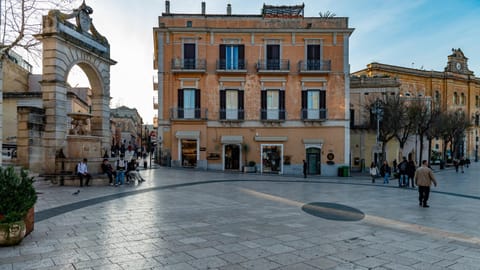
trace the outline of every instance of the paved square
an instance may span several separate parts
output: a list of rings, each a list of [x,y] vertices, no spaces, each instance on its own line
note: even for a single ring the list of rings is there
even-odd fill
[[[440,185],[432,190],[429,209],[418,207],[418,193],[416,189],[398,188],[394,179],[388,185],[372,184],[368,176],[359,174],[349,178],[321,177],[305,178],[290,176],[209,172],[192,170],[161,168],[141,171],[147,182],[133,186],[109,187],[83,187],[78,195],[72,194],[80,188],[52,186],[43,180],[36,183],[39,199],[36,205],[35,229],[18,247],[0,247],[0,270],[27,269],[480,269],[480,195],[479,163],[475,163],[462,174],[449,168],[435,172]],[[312,208],[306,212],[307,203]]]

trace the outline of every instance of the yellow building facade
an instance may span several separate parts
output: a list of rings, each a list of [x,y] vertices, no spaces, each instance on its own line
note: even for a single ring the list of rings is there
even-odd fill
[[[474,74],[468,67],[468,59],[460,49],[452,49],[452,54],[448,56],[447,64],[444,71],[430,71],[389,65],[378,63],[367,64],[367,68],[353,73],[354,76],[381,77],[389,77],[394,78],[400,82],[400,95],[413,98],[417,97],[430,99],[433,106],[437,106],[444,111],[453,110],[462,110],[471,120],[472,126],[466,131],[463,144],[458,155],[473,160],[477,160],[478,156],[480,103],[480,78],[474,76]],[[442,140],[433,140],[432,150],[442,152]]]
[[[307,162],[308,174],[335,175],[339,165],[350,165],[349,94],[349,38],[354,29],[348,28],[348,18],[304,17],[304,6],[264,6],[260,15],[233,15],[231,5],[227,6],[226,14],[205,14],[205,2],[199,14],[170,14],[170,2],[166,0],[166,10],[159,18],[159,26],[154,28],[154,67],[158,75],[158,83],[154,84],[158,93],[158,140],[159,153],[167,165],[219,170],[239,170],[254,162],[256,170],[265,173],[290,174],[302,174],[303,160]]]

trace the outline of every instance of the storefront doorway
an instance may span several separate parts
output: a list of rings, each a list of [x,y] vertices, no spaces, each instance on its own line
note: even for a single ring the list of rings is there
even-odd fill
[[[187,139],[182,139],[181,142],[181,156],[182,160],[181,160],[183,168],[184,167],[196,167],[197,163],[197,140]]]
[[[280,145],[262,145],[261,147],[262,163],[262,173],[276,173],[281,174],[283,171],[283,145],[279,144]]]
[[[307,148],[306,151],[307,172],[307,174],[314,175],[319,175],[321,172],[320,163],[321,165],[321,149],[317,148]]]
[[[225,145],[224,165],[224,169],[227,170],[239,170],[240,168],[240,145],[234,144],[228,144],[230,145]]]

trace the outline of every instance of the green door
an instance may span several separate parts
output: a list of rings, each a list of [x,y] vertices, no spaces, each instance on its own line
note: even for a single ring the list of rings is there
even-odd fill
[[[321,171],[320,168],[321,161],[320,158],[320,149],[316,148],[308,148],[307,151],[307,165],[308,171],[307,173],[311,175],[319,175]]]

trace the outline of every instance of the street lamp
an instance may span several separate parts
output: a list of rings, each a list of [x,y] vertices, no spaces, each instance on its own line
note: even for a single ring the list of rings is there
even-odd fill
[[[380,145],[380,121],[382,120],[384,111],[383,110],[383,106],[382,101],[378,98],[377,98],[374,103],[372,109],[371,107],[371,112],[376,118],[376,142],[377,154],[378,152],[378,148]]]

